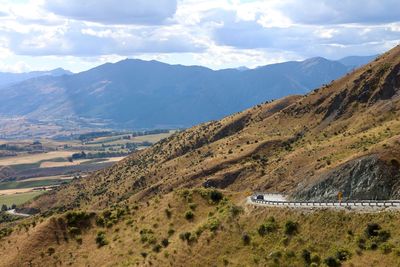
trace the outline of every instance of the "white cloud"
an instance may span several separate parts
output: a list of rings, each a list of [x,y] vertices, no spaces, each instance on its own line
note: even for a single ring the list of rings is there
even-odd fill
[[[21,73],[31,71],[31,67],[24,62],[20,61],[19,61],[12,64],[8,64],[0,63],[0,72]]]
[[[173,16],[176,10],[177,4],[176,0],[120,0],[116,1],[112,0],[84,0],[86,1],[78,0],[46,0],[45,4],[45,8],[54,13],[72,19],[97,22],[105,24],[161,24],[165,22],[165,20]]]
[[[328,0],[282,0],[277,8],[284,12],[293,22],[305,24],[314,24],[318,25],[325,24],[362,23],[369,24],[379,24],[399,21],[400,15],[400,8],[398,8],[399,0],[342,0],[338,1]]]
[[[139,57],[145,59],[157,59],[168,62],[206,65],[212,68],[220,68],[246,65],[251,67],[276,62],[315,56],[334,58],[351,55],[368,55],[380,53],[400,42],[400,9],[394,8],[396,0],[343,0],[339,1],[321,0],[185,0],[124,0],[118,1],[104,0],[100,1],[90,0],[85,1],[71,0],[33,0],[15,1],[0,0],[0,58],[7,59],[4,64],[14,65],[22,59],[30,61],[29,66],[42,66],[33,62],[47,61],[46,66],[65,65],[81,70],[82,66],[89,67],[109,60],[113,61],[127,57]],[[18,67],[9,67],[15,71]],[[68,57],[68,64],[64,59]]]

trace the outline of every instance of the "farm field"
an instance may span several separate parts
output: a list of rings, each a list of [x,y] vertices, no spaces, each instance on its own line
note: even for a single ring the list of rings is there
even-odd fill
[[[0,165],[6,166],[24,164],[32,164],[40,162],[44,162],[48,160],[56,160],[54,159],[62,160],[68,157],[73,153],[78,151],[53,151],[55,152],[51,152],[36,154],[32,154],[20,155],[16,157],[12,157],[0,158]]]
[[[16,189],[29,188],[33,188],[49,186],[60,185],[60,184],[68,182],[70,180],[62,179],[64,180],[58,179],[46,179],[44,180],[34,180],[26,181],[24,180],[20,181],[4,182],[0,183],[0,192],[1,194],[1,190]]]
[[[0,206],[4,204],[10,207],[14,204],[16,205],[20,205],[44,193],[46,191],[35,191],[31,192],[19,193],[8,195],[0,195]]]
[[[76,138],[63,141],[50,139],[28,140],[30,139],[12,140],[0,140],[0,205],[5,204],[9,207],[13,204],[21,204],[32,199],[40,193],[71,181],[76,176],[83,177],[91,172],[106,168],[123,159],[134,151],[144,149],[176,132],[177,131],[161,130],[157,132],[126,132],[122,133],[106,132],[97,132],[76,136]]]

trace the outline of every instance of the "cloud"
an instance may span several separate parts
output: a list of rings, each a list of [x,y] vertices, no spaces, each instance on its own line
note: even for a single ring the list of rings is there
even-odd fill
[[[167,19],[172,17],[175,13],[177,8],[177,0],[120,0],[116,1],[112,0],[84,0],[86,1],[78,0],[47,0],[44,5],[47,10],[61,16],[77,20],[96,22],[104,24],[141,24],[152,25],[163,24]]]
[[[256,0],[122,0],[118,1],[104,0],[99,1],[91,0],[28,0],[18,1],[0,0],[0,58],[6,58],[11,62],[17,62],[32,58],[29,64],[36,67],[41,65],[41,60],[49,60],[49,56],[59,59],[71,57],[80,64],[87,62],[86,66],[91,66],[100,60],[105,61],[111,58],[139,57],[144,58],[159,58],[168,62],[190,64],[199,64],[215,68],[232,67],[241,65],[254,66],[270,63],[316,56],[335,58],[351,55],[369,55],[383,52],[400,42],[400,11],[397,7],[397,0]],[[54,59],[52,66],[57,65]],[[61,59],[60,66],[65,63]]]
[[[28,66],[25,62],[19,61],[12,64],[8,64],[0,63],[0,72],[1,72],[20,73],[29,71],[31,70],[29,64]]]
[[[400,15],[400,8],[398,8],[399,0],[342,0],[338,1],[326,0],[283,0],[278,8],[294,22],[304,24],[316,24],[320,25],[325,24],[362,23],[369,24],[377,24],[394,22],[399,21]]]
[[[42,29],[38,29],[30,32],[29,34],[25,33],[9,32],[10,46],[16,54],[37,56],[58,55],[89,56],[112,55],[122,55],[129,56],[138,53],[164,53],[187,52],[199,52],[205,49],[204,45],[198,42],[189,34],[182,30],[178,30],[179,26],[166,26],[162,28],[154,27],[137,28],[117,27],[90,27],[81,22],[76,22],[62,27],[50,28],[46,30]]]
[[[218,12],[211,12],[209,17],[203,18],[208,22],[212,21],[216,23],[211,31],[212,39],[217,45],[233,47],[239,49],[271,49],[280,50],[297,54],[304,57],[315,56],[324,56],[337,58],[339,56],[346,55],[344,51],[352,51],[355,55],[359,54],[356,48],[362,48],[364,53],[370,47],[372,51],[368,54],[380,53],[385,49],[383,44],[400,42],[400,30],[399,23],[369,25],[353,24],[337,24],[321,25],[295,24],[285,27],[281,27],[266,25],[260,19],[263,15],[260,14],[251,20],[240,19],[236,11],[232,10],[228,11],[224,11],[218,10]],[[336,50],[339,55],[334,55]],[[380,46],[380,51],[376,48]]]

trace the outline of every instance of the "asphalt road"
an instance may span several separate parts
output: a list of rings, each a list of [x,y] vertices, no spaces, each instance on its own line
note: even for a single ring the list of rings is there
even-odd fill
[[[288,200],[283,194],[256,193],[248,198],[248,202],[253,205],[268,206],[284,207],[299,208],[329,208],[338,209],[342,208],[353,209],[378,209],[391,208],[400,209],[400,200],[349,200],[340,202],[328,201],[294,201]],[[264,199],[260,199],[259,195],[262,195]]]
[[[29,214],[19,213],[14,210],[16,209],[10,209],[12,210],[7,210],[6,212],[13,215],[17,216],[28,217],[32,215]]]

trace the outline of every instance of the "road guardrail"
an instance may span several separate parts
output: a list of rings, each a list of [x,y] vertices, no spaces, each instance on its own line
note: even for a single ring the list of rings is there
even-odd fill
[[[271,206],[278,206],[301,207],[301,206],[308,207],[364,207],[362,206],[369,207],[400,207],[400,200],[348,200],[340,202],[330,201],[290,201],[292,200],[285,201],[271,200],[257,199],[257,195],[254,195],[250,198],[253,203],[268,205]],[[257,194],[260,195],[272,195],[268,193],[269,194]]]

